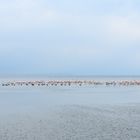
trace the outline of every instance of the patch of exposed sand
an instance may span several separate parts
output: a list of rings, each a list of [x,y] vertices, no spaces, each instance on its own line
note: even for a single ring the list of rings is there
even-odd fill
[[[4,119],[0,119],[0,140],[140,140],[140,104],[133,104],[129,105],[125,104],[126,105],[118,105],[110,106],[112,105],[89,106],[73,105],[59,106],[41,111],[31,112],[20,114],[14,114]]]

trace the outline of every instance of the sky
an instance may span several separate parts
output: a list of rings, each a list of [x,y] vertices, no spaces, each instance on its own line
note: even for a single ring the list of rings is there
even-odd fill
[[[0,75],[53,75],[140,75],[140,0],[0,0]]]

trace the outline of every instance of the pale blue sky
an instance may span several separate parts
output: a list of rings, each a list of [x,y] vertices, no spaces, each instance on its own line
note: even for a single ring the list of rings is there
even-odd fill
[[[0,75],[5,74],[35,74],[58,75],[140,75],[140,0],[65,0],[0,0]]]

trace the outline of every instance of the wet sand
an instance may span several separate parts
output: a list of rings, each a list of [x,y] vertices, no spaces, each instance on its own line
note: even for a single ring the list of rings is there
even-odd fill
[[[28,88],[18,87],[1,87],[0,90],[0,140],[139,140],[140,138],[140,87],[86,87],[71,87],[67,86],[65,87],[41,88],[35,87]]]
[[[73,105],[55,106],[57,107],[47,108],[43,110],[35,110],[31,112],[18,113],[14,113],[0,119],[0,140],[140,140],[140,104],[133,104],[129,105],[125,104],[123,105],[101,105],[95,106],[97,105],[91,106]]]

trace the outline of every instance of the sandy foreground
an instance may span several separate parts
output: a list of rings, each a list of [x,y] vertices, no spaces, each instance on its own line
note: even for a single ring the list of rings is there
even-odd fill
[[[129,105],[125,104],[126,105],[115,105],[113,106],[109,105],[91,106],[73,105],[55,106],[57,107],[46,108],[45,110],[41,110],[29,112],[19,113],[15,113],[5,116],[1,116],[0,123],[0,140],[140,140],[140,104],[133,104]]]
[[[119,88],[110,87],[110,88],[88,88],[83,87],[73,88],[69,87],[57,88],[35,88],[26,89],[20,88],[9,88],[5,87],[0,89],[0,140],[140,140],[140,88],[135,87]]]

